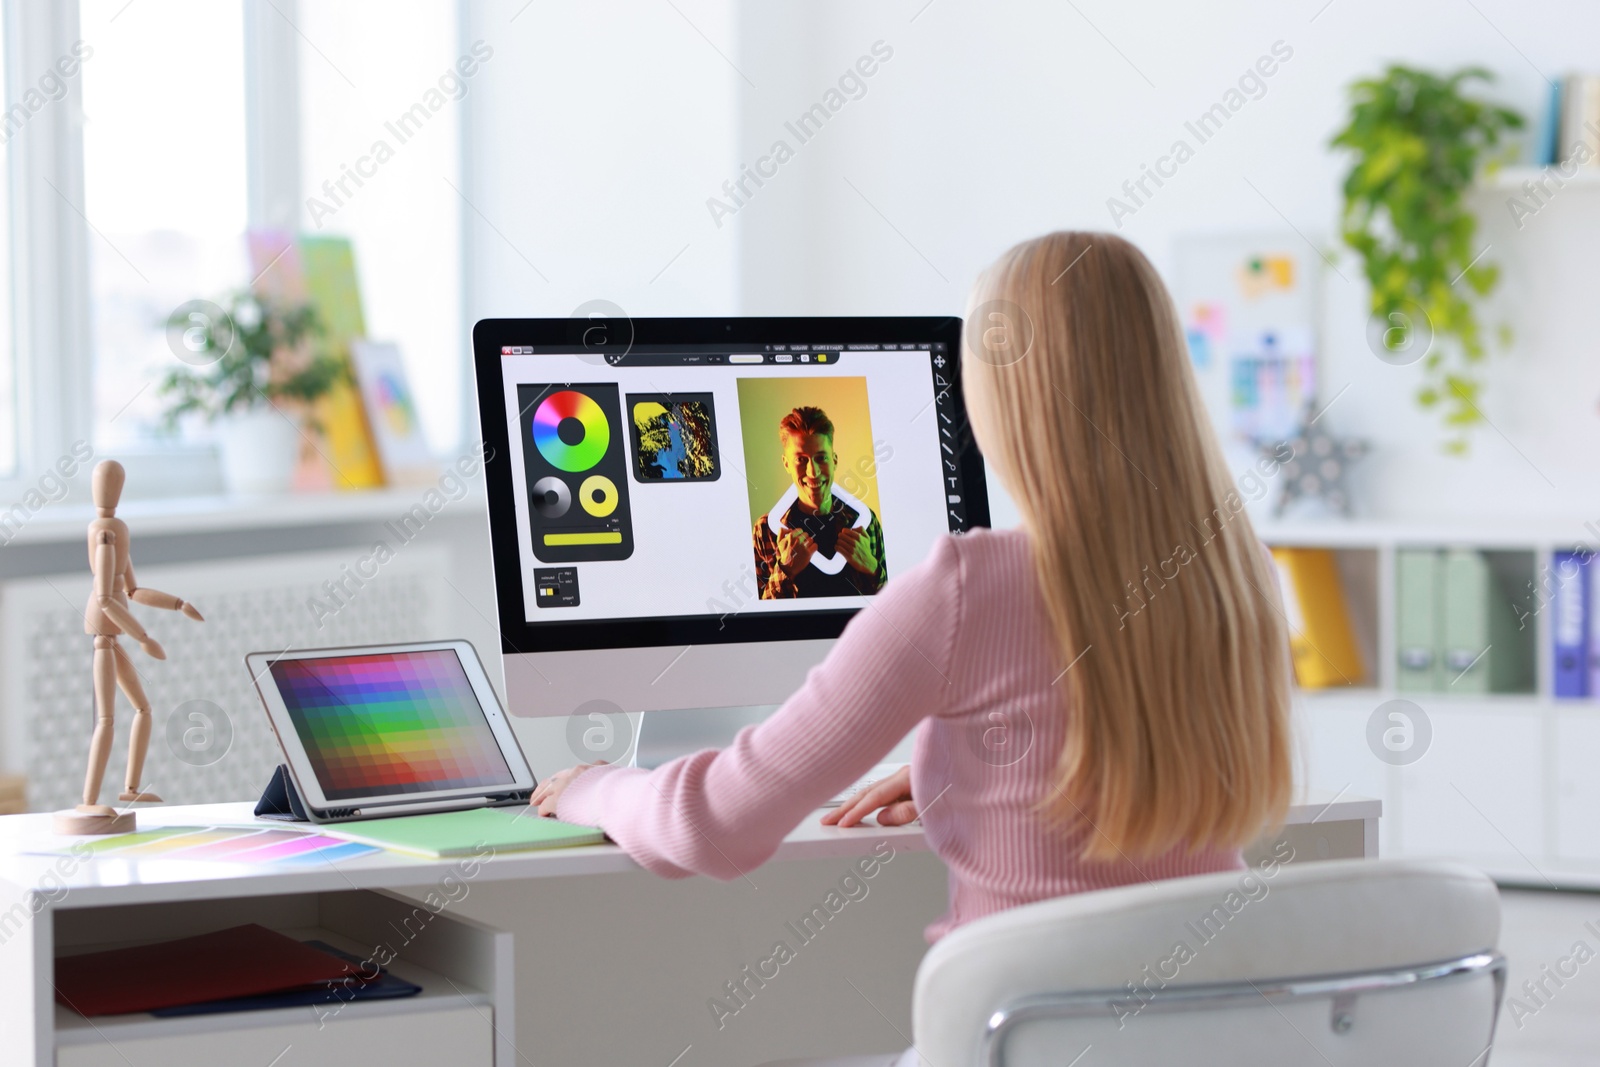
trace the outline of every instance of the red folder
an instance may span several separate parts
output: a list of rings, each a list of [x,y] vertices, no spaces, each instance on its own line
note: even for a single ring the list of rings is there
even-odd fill
[[[349,975],[356,983],[368,977],[348,962],[254,923],[188,938],[147,945],[57,958],[55,962],[56,1000],[86,1016],[139,1012],[228,998],[276,992],[320,984]]]

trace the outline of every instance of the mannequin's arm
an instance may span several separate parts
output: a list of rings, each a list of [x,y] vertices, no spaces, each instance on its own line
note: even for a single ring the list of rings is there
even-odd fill
[[[130,599],[141,604],[164,610],[181,611],[188,617],[197,621],[204,621],[202,615],[193,605],[174,595],[138,585],[130,562],[125,572],[126,580],[126,592]]]
[[[99,607],[108,618],[137,641],[146,653],[157,659],[165,659],[164,650],[148,633],[122,602],[114,595],[116,570],[116,548],[114,536],[107,532],[101,534],[96,546],[95,557],[95,594]]]

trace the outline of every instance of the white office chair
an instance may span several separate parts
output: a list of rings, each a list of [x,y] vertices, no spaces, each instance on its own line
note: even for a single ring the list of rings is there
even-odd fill
[[[1498,890],[1487,877],[1466,867],[1440,863],[1356,860],[1279,866],[1271,876],[1252,870],[1172,880],[1060,898],[1017,908],[971,923],[946,937],[923,960],[915,985],[913,1036],[925,1067],[1095,1067],[1180,1063],[1188,1067],[1335,1067],[1381,1065],[1485,1067],[1505,982],[1505,960],[1496,951],[1500,920]],[[821,1065],[892,1062],[880,1058],[802,1061]]]

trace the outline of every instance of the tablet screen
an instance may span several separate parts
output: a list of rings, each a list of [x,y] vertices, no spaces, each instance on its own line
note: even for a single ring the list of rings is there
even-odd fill
[[[330,801],[395,794],[421,793],[465,787],[514,785],[515,780],[457,654],[451,649],[304,659],[279,659],[269,669],[325,798]]]

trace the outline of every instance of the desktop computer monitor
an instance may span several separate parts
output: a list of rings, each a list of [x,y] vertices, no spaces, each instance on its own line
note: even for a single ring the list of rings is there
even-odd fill
[[[566,716],[602,701],[624,712],[778,704],[796,689],[855,613],[891,578],[923,560],[940,535],[989,523],[983,464],[966,424],[959,377],[960,319],[940,318],[512,319],[480,321],[473,331],[494,573],[508,708],[516,716]],[[816,547],[807,565],[772,563],[802,529]]]

